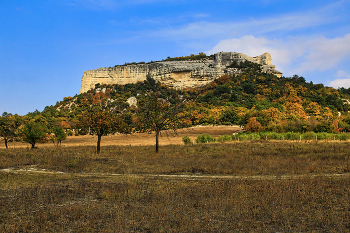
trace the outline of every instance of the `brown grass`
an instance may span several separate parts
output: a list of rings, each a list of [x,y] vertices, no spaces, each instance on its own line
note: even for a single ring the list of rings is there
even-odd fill
[[[192,146],[164,145],[160,148],[160,152],[156,154],[153,146],[103,146],[100,155],[95,154],[95,146],[40,147],[34,150],[23,148],[5,150],[0,148],[0,169],[13,169],[0,172],[0,232],[348,232],[350,228],[350,159],[349,142],[287,142],[253,141],[253,142],[200,144]],[[196,176],[190,179],[178,177],[156,177],[142,174],[191,174]],[[48,174],[20,171],[27,168],[43,169],[54,172],[66,172]],[[234,179],[207,178],[213,175],[217,176],[230,175],[239,176]],[[338,177],[326,174],[345,174]],[[116,176],[111,173],[131,175]],[[259,179],[249,179],[255,175]]]
[[[99,155],[96,155],[94,146],[40,148],[35,150],[24,148],[0,150],[0,169],[9,168],[17,169],[32,166],[43,169],[65,172],[138,174],[184,174],[241,175],[245,176],[260,175],[311,174],[346,173],[350,172],[350,151],[348,150],[350,143],[346,142],[339,142],[333,143],[329,142],[309,143],[255,141],[257,142],[224,143],[202,144],[191,146],[168,145],[161,147],[159,154],[155,153],[154,146],[105,146]]]
[[[0,232],[7,232],[239,232],[348,232],[350,225],[349,179],[331,179],[322,177],[313,179],[307,178],[292,180],[180,180],[120,178],[107,178],[87,177],[83,178],[72,175],[8,174],[0,173],[2,182],[6,188],[0,189]],[[24,180],[26,185],[21,184]]]

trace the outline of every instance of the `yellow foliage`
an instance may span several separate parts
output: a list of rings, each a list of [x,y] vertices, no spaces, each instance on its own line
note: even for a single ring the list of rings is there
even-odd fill
[[[315,102],[312,102],[308,104],[306,108],[306,111],[311,115],[317,116],[321,114],[321,110],[322,110],[320,105],[319,104]]]
[[[253,117],[249,119],[247,124],[246,125],[246,130],[247,130],[251,132],[260,132],[262,128],[262,126],[259,121],[257,121],[256,117]]]

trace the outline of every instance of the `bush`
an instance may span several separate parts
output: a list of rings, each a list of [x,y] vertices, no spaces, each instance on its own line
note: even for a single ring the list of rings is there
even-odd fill
[[[240,141],[244,141],[249,140],[249,135],[244,133],[237,133],[239,134],[232,135],[232,139],[235,140]]]
[[[286,133],[284,133],[284,138],[287,140],[300,140],[300,135],[301,135],[300,133],[288,132]]]
[[[264,140],[282,140],[284,139],[284,135],[276,132],[261,132],[260,134],[260,138]]]
[[[232,139],[233,138],[229,135],[222,135],[224,136],[219,136],[217,140],[219,142],[231,141]]]
[[[252,134],[248,134],[248,138],[252,140],[259,140],[261,138],[259,133],[250,133]]]
[[[202,143],[215,142],[215,138],[211,137],[212,136],[205,134],[201,134],[203,135],[199,135],[196,140],[196,143]]]
[[[66,139],[67,135],[64,131],[62,127],[56,127],[54,128],[53,129],[53,134],[50,139],[52,142],[58,146],[60,144],[61,146],[61,142]]]
[[[317,140],[329,140],[334,139],[334,135],[329,133],[324,132],[321,132],[317,133]]]
[[[340,134],[338,134],[336,135],[336,139],[343,141],[348,141],[346,140],[350,139],[350,134],[344,133]]]
[[[303,139],[306,140],[314,140],[316,139],[316,135],[317,135],[315,132],[311,131],[304,133],[302,136]]]
[[[183,143],[186,145],[191,145],[192,143],[191,139],[187,136],[184,136],[182,139]]]
[[[73,136],[73,131],[71,130],[67,130],[66,134],[68,135],[66,136]]]

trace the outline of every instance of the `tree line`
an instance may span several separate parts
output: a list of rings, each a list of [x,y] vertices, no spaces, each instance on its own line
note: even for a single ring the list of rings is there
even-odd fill
[[[350,128],[350,105],[346,103],[350,98],[350,89],[343,88],[337,89],[326,87],[322,84],[314,84],[297,75],[279,78],[271,74],[262,73],[260,69],[247,63],[245,72],[237,76],[224,75],[201,88],[190,88],[182,90],[172,89],[148,77],[145,81],[134,84],[118,85],[103,85],[97,84],[95,88],[87,92],[71,97],[66,97],[55,105],[47,106],[42,112],[38,111],[31,112],[24,116],[12,115],[5,112],[0,119],[0,133],[6,145],[12,140],[20,140],[30,143],[33,149],[38,142],[51,141],[58,145],[65,139],[66,135],[76,135],[93,134],[98,136],[97,151],[100,151],[100,143],[104,135],[115,133],[155,132],[156,138],[156,147],[158,151],[158,139],[162,131],[197,125],[219,124],[224,125],[239,125],[247,131],[254,132],[272,131],[280,133],[291,132],[305,133],[309,131],[335,133],[348,132]],[[131,97],[137,97],[137,106],[128,105],[127,100]],[[40,130],[45,133],[32,133]]]
[[[4,140],[6,149],[8,146],[8,142],[15,140],[20,140],[30,144],[31,148],[35,148],[36,144],[51,141],[58,146],[67,136],[67,132],[73,129],[76,135],[83,134],[97,135],[97,141],[96,152],[100,154],[102,136],[118,133],[123,134],[127,134],[139,132],[155,132],[156,138],[156,152],[159,152],[159,137],[164,130],[171,130],[176,134],[176,130],[185,126],[183,119],[187,117],[182,111],[184,104],[179,98],[177,104],[172,104],[168,101],[159,97],[159,93],[150,93],[139,98],[139,104],[134,110],[134,115],[129,112],[123,112],[111,111],[103,100],[98,103],[94,103],[83,101],[84,105],[83,109],[73,124],[74,126],[68,124],[64,121],[56,121],[51,128],[49,121],[38,112],[30,113],[25,116],[13,115],[5,112],[0,118],[0,135]],[[32,117],[27,115],[33,115]]]

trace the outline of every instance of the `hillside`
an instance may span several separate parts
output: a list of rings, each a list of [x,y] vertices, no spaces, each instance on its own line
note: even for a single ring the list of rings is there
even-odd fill
[[[280,77],[263,72],[253,63],[248,62],[245,66],[240,68],[243,72],[239,75],[224,75],[200,88],[188,88],[180,90],[175,90],[150,78],[144,81],[133,84],[119,85],[97,85],[89,91],[72,97],[65,97],[63,101],[58,102],[53,106],[47,106],[43,112],[35,112],[28,115],[32,117],[39,114],[45,117],[50,124],[60,121],[65,128],[73,128],[77,120],[76,116],[82,112],[86,104],[102,103],[115,113],[122,113],[132,117],[135,111],[135,106],[129,106],[127,100],[132,97],[138,98],[150,92],[158,92],[160,97],[174,103],[176,98],[181,98],[187,102],[186,110],[191,116],[187,125],[225,124],[223,125],[236,124],[240,125],[251,131],[270,131],[285,132],[289,131],[298,132],[312,131],[321,132],[340,132],[350,128],[350,117],[348,113],[350,107],[346,100],[350,98],[350,90],[342,88],[337,90],[320,84],[307,83],[304,78],[296,75],[292,77]]]
[[[85,71],[81,83],[81,88],[80,93],[83,93],[95,87],[96,84],[117,84],[122,85],[135,83],[144,81],[149,77],[166,85],[173,88],[178,89],[201,87],[226,74],[231,75],[237,75],[242,73],[247,63],[256,65],[264,72],[274,74],[280,77],[282,73],[276,70],[272,62],[272,58],[269,53],[265,53],[259,56],[253,57],[248,56],[242,53],[232,52],[220,52],[213,55],[208,56],[202,52],[197,55],[192,54],[187,56],[163,59],[162,61],[140,62],[138,63],[134,62],[107,68],[102,68]]]

